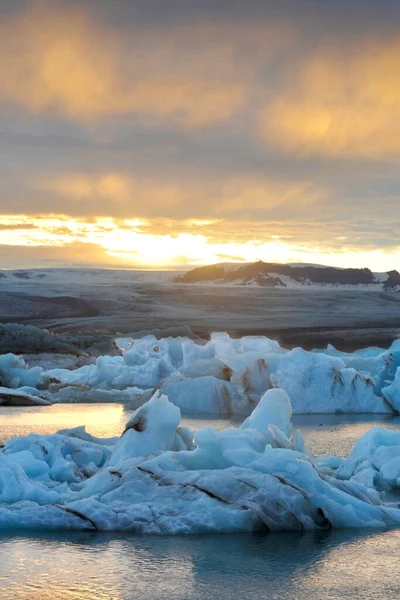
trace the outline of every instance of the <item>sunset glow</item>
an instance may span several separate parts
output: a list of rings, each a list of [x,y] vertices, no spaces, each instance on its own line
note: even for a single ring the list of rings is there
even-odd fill
[[[244,11],[224,2],[206,10],[203,2],[182,13],[178,0],[172,0],[168,15],[143,3],[33,0],[20,4],[6,0],[0,8],[0,138],[2,187],[0,191],[0,254],[3,268],[82,265],[172,269],[213,262],[274,261],[308,262],[386,270],[399,268],[399,174],[400,145],[398,110],[400,95],[397,72],[400,53],[400,8],[391,4],[387,11],[376,12],[373,3],[353,2],[345,12],[335,2],[305,3],[300,12],[293,4],[251,1]]]
[[[155,221],[102,218],[91,220],[75,219],[61,215],[57,216],[33,218],[15,215],[0,218],[0,247],[8,249],[10,267],[33,266],[63,266],[68,261],[79,266],[87,265],[89,260],[100,267],[183,269],[186,265],[201,265],[219,262],[249,262],[260,260],[275,262],[293,262],[318,263],[341,266],[357,266],[363,262],[378,272],[384,264],[387,269],[394,268],[400,258],[400,251],[384,252],[378,249],[362,251],[351,245],[351,241],[341,235],[327,238],[325,247],[321,247],[316,240],[312,246],[309,241],[295,238],[289,235],[281,237],[270,233],[277,229],[277,224],[270,224],[270,231],[252,231],[252,239],[244,241],[240,237],[236,240],[223,239],[220,230],[235,228],[235,223],[190,220],[174,221],[161,220]],[[13,248],[25,247],[23,261],[17,255],[12,262]],[[37,250],[42,258],[37,259]],[[263,234],[256,238],[254,233]],[[249,236],[252,227],[249,223]]]

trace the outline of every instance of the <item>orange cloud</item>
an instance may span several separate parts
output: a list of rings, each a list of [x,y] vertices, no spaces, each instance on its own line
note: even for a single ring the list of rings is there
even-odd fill
[[[113,173],[107,173],[99,176],[88,176],[79,174],[65,175],[52,179],[48,179],[43,182],[39,181],[34,184],[38,189],[48,190],[70,199],[95,200],[100,198],[111,199],[118,202],[128,201],[133,194],[133,183],[128,177]]]
[[[312,182],[304,181],[283,181],[252,176],[232,177],[226,180],[186,181],[172,178],[159,180],[128,174],[111,172],[97,175],[73,173],[51,177],[34,178],[32,184],[34,189],[47,191],[72,201],[85,201],[87,214],[99,214],[100,206],[107,210],[107,214],[125,218],[138,215],[149,217],[158,214],[163,217],[174,216],[179,212],[182,217],[196,210],[203,211],[207,216],[188,219],[198,226],[210,224],[218,217],[233,218],[240,213],[263,211],[279,207],[297,209],[322,201],[327,197],[328,191]]]
[[[125,215],[143,213],[151,206],[154,207],[161,206],[166,209],[183,201],[188,193],[188,190],[177,182],[169,181],[158,182],[151,179],[141,178],[130,175],[111,172],[97,175],[78,174],[72,173],[52,178],[34,179],[33,188],[48,191],[71,200],[82,200],[93,204],[97,209],[99,201],[104,201],[103,205],[107,207],[110,214],[117,212]]]
[[[222,193],[223,197],[216,205],[215,210],[217,214],[226,214],[233,215],[239,212],[273,208],[280,206],[304,207],[321,200],[326,197],[327,191],[311,182],[304,181],[284,182],[286,181],[260,179],[241,177],[243,178],[235,178],[223,185]]]
[[[400,122],[399,118],[400,92],[399,68],[400,60],[400,38],[396,37],[391,39],[367,40],[354,47],[344,43],[323,48],[304,60],[303,65],[298,74],[290,73],[286,86],[261,113],[260,121],[262,134],[266,141],[294,153],[308,155],[344,156],[368,158],[400,158]]]
[[[248,61],[241,58],[241,50],[250,49],[255,37],[259,39],[256,49],[266,63],[283,42],[280,28],[258,28],[253,24],[247,26],[200,24],[168,29],[116,28],[96,22],[91,14],[71,2],[30,2],[28,10],[1,19],[0,24],[0,98],[35,113],[49,112],[79,121],[92,121],[106,116],[132,113],[172,118],[189,127],[198,127],[228,118],[243,106],[248,78],[253,76],[253,69],[249,69]],[[289,40],[289,27],[285,32]]]
[[[76,219],[63,215],[49,215],[34,217],[23,215],[0,216],[0,255],[3,259],[3,267],[21,265],[67,264],[159,268],[183,267],[189,264],[208,264],[226,260],[254,261],[259,259],[281,262],[317,262],[342,266],[367,266],[378,271],[395,268],[400,256],[400,247],[393,247],[385,251],[371,247],[359,248],[343,236],[343,224],[333,223],[329,229],[317,224],[304,227],[304,223],[293,222],[275,223],[260,223],[242,222],[239,230],[236,223],[228,220],[197,225],[191,220],[174,221],[173,230],[170,222],[161,219],[145,222],[138,220],[115,220],[108,218]],[[321,232],[326,239],[321,243]],[[12,224],[12,231],[7,227]]]

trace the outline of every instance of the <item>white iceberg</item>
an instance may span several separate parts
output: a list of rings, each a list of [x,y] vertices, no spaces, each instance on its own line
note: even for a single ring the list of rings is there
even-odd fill
[[[0,529],[81,529],[159,534],[181,534],[215,532],[268,531],[341,527],[400,527],[400,507],[383,501],[384,496],[375,489],[373,478],[362,482],[358,476],[361,468],[372,468],[381,475],[388,489],[398,484],[399,478],[393,464],[400,456],[400,432],[373,430],[360,439],[347,461],[330,457],[312,457],[305,448],[300,433],[291,437],[290,404],[286,391],[269,389],[263,396],[256,410],[240,429],[231,428],[218,432],[207,426],[193,435],[188,429],[179,427],[180,411],[165,397],[157,395],[134,413],[120,439],[102,440],[89,435],[83,427],[46,436],[31,435],[11,439],[0,451]]]
[[[255,429],[268,433],[268,427],[272,425],[280,429],[286,436],[290,436],[292,428],[291,424],[292,408],[289,396],[283,389],[271,389],[263,395],[258,405],[250,416],[245,420],[241,426],[244,429],[248,428]]]
[[[400,430],[386,430],[380,427],[376,427],[365,434],[357,441],[350,455],[339,467],[337,471],[337,477],[340,479],[351,479],[359,481],[368,487],[375,488],[386,492],[392,488],[400,488]]]
[[[56,402],[97,401],[130,403],[136,407],[146,401],[158,389],[186,414],[242,415],[248,416],[268,389],[278,388],[286,390],[291,399],[294,414],[329,413],[392,413],[400,411],[400,349],[400,341],[396,340],[389,349],[371,348],[349,353],[340,352],[329,345],[325,350],[309,351],[299,348],[288,350],[279,346],[277,342],[262,336],[247,336],[233,340],[227,333],[215,333],[208,342],[197,342],[185,337],[157,339],[153,334],[139,339],[129,338],[117,338],[118,355],[102,355],[81,366],[78,360],[67,368],[59,368],[60,360],[56,361],[55,368],[49,368],[49,356],[47,352],[42,363],[11,354],[0,356],[0,385],[15,389],[27,387],[43,390]]]
[[[400,368],[397,368],[396,373],[394,378],[388,386],[382,388],[382,397],[389,403],[392,408],[398,412],[400,412]]]

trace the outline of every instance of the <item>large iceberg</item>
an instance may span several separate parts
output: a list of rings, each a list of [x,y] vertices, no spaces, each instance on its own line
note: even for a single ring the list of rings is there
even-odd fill
[[[135,408],[148,400],[156,389],[167,395],[170,401],[187,414],[241,415],[248,416],[268,389],[283,388],[290,396],[294,413],[329,413],[346,412],[369,413],[391,413],[400,411],[400,340],[396,340],[389,349],[371,348],[349,353],[341,352],[330,346],[323,350],[307,351],[301,348],[285,349],[275,341],[263,336],[247,336],[233,340],[227,333],[214,333],[208,342],[195,341],[186,337],[157,339],[153,334],[138,338],[116,338],[114,345],[117,353],[89,357],[83,365],[81,356],[69,357],[67,364],[58,357],[53,366],[47,352],[43,358],[10,354],[0,355],[0,386],[23,390],[33,395],[44,396],[54,402],[97,401],[130,403]]]
[[[193,434],[189,429],[180,427],[180,410],[165,397],[157,393],[133,414],[120,438],[106,439],[96,438],[87,433],[84,427],[61,431],[54,435],[31,435],[10,439],[0,451],[0,529],[62,528],[161,534],[181,534],[215,532],[264,531],[342,527],[391,527],[400,525],[400,509],[398,504],[385,501],[387,491],[400,486],[400,431],[372,430],[359,440],[347,460],[334,457],[313,457],[306,449],[300,432],[292,433],[290,400],[285,390],[273,389],[265,392],[253,414],[239,427],[219,431],[206,427]]]
[[[51,404],[51,401],[43,395],[38,395],[37,390],[34,390],[35,393],[29,393],[29,388],[21,388],[16,390],[5,387],[0,387],[0,405],[5,404],[5,405],[20,406],[29,406],[36,405],[47,406]]]

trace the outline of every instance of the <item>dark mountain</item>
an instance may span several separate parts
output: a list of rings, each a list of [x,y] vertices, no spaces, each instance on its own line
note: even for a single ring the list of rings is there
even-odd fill
[[[289,283],[299,284],[305,286],[321,285],[334,286],[378,286],[383,290],[391,291],[400,290],[400,275],[398,271],[391,271],[378,277],[369,268],[356,269],[352,268],[342,269],[331,267],[300,265],[295,266],[287,264],[269,263],[259,261],[254,263],[242,265],[236,268],[232,266],[228,269],[219,264],[196,268],[188,272],[183,276],[176,279],[183,283],[212,282],[217,283],[227,283],[231,282],[240,285],[254,284],[266,287],[288,287]]]
[[[389,290],[397,288],[400,289],[400,274],[397,270],[393,270],[386,273],[388,274],[388,278],[384,284],[384,288]]]
[[[226,275],[225,269],[218,265],[212,265],[196,268],[188,272],[181,278],[177,278],[181,281],[185,283],[194,283],[200,281],[214,281],[220,279],[224,279]]]

